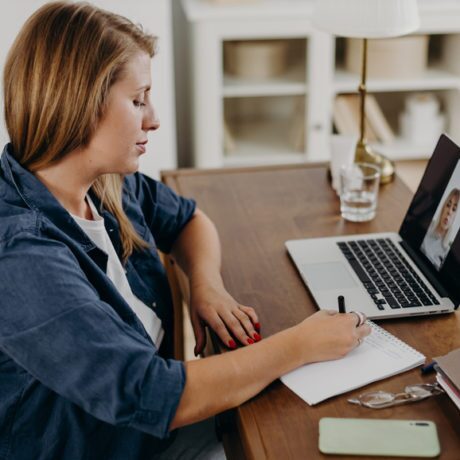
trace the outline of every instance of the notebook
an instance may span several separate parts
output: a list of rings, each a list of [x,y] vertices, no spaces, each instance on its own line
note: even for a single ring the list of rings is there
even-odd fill
[[[371,321],[367,321],[371,328],[371,334],[364,339],[363,343],[341,359],[310,364],[305,365],[281,377],[281,381],[296,394],[310,405],[316,404],[329,398],[411,369],[425,362],[425,356]]]
[[[460,410],[460,348],[453,350],[444,356],[436,357],[434,359],[436,363],[435,368],[437,372],[437,376],[436,377],[438,382],[444,389],[448,395]]]
[[[456,388],[452,386],[450,382],[441,374],[437,372],[436,379],[437,381],[457,407],[460,411],[460,397]]]
[[[359,305],[359,309],[370,319],[382,319],[405,316],[433,315],[453,312],[460,303],[460,285],[458,281],[460,262],[460,147],[443,134],[439,140],[415,195],[398,232],[375,233],[289,240],[285,245],[296,267],[320,309],[328,309],[337,304],[337,296],[344,296],[348,305]],[[386,221],[393,225],[390,208],[388,206]]]

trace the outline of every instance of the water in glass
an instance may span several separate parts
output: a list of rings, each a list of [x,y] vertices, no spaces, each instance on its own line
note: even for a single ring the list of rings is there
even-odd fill
[[[375,217],[377,201],[375,192],[364,191],[360,190],[351,190],[343,193],[341,197],[341,213],[343,218],[352,221],[367,221],[372,219]]]
[[[377,205],[379,178],[380,176],[378,167],[365,163],[355,163],[341,168],[340,175],[341,186],[340,191],[341,214],[344,219],[355,222],[369,221],[375,217]]]

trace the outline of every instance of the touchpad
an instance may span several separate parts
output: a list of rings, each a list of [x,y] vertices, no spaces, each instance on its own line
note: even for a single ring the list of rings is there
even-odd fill
[[[352,277],[342,262],[329,262],[325,263],[301,264],[301,270],[306,280],[309,287],[316,290],[335,289],[343,289],[356,287],[356,284]]]

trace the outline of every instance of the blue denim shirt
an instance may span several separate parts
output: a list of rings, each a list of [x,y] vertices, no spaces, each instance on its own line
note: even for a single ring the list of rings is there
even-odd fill
[[[39,180],[16,161],[8,144],[1,155],[0,178],[0,459],[28,460],[49,459],[69,460],[78,459],[150,459],[167,443],[168,428],[175,413],[185,384],[185,371],[182,363],[163,357],[153,344],[139,320],[106,275],[107,255],[95,246],[70,215]],[[156,248],[168,253],[176,238],[194,213],[196,203],[177,195],[165,186],[137,172],[125,178],[123,194],[123,208],[138,232],[151,245],[149,250],[133,252],[125,267],[130,286],[137,297],[153,308],[162,320],[166,338],[171,335],[172,318],[170,293],[165,273]],[[100,207],[100,201],[92,195],[119,255],[121,251],[118,223],[112,215]]]

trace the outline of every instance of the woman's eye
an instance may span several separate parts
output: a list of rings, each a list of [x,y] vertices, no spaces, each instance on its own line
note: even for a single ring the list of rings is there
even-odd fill
[[[144,102],[136,100],[134,100],[133,103],[136,107],[142,107],[146,105]]]

